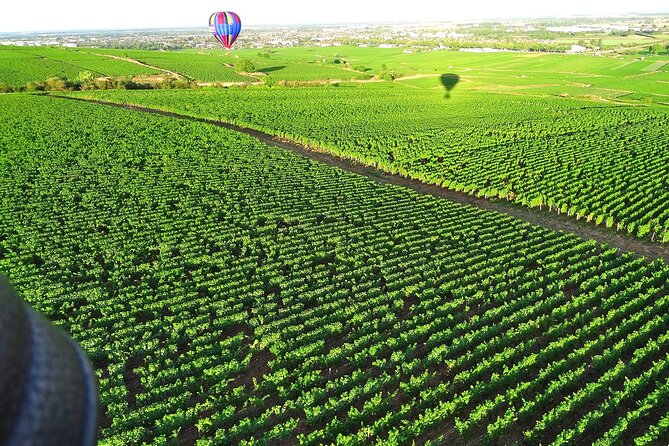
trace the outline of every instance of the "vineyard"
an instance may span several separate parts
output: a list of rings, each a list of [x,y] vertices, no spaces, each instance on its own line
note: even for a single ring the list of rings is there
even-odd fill
[[[84,53],[92,52],[118,57],[127,57],[145,62],[160,68],[175,71],[192,78],[209,82],[228,81],[227,67],[233,66],[241,58],[250,60],[260,72],[264,72],[277,80],[302,81],[362,79],[371,75],[382,78],[385,73],[404,80],[413,76],[438,76],[444,73],[467,74],[467,86],[491,87],[526,86],[546,92],[598,95],[623,95],[632,92],[652,97],[658,101],[667,101],[667,89],[657,82],[666,78],[669,67],[665,57],[648,57],[643,60],[630,56],[596,58],[591,56],[520,53],[500,53],[484,54],[443,51],[406,53],[400,48],[387,49],[341,46],[341,47],[250,49],[223,52],[216,50],[148,51],[144,50],[80,49],[75,50]],[[433,79],[432,86],[441,86]],[[584,90],[583,84],[591,85]]]
[[[262,144],[248,136],[204,124],[43,96],[1,95],[0,126],[0,269],[30,304],[73,335],[90,356],[98,373],[103,410],[100,444],[413,444],[667,444],[669,440],[669,267],[567,234],[535,227],[512,218],[385,185]],[[608,117],[613,135],[623,121],[633,131],[652,118],[634,109],[612,108]],[[654,136],[624,166],[633,173],[653,156],[662,159],[653,141],[664,134],[660,126],[645,125]],[[566,143],[563,165],[578,161],[586,173],[603,163],[623,163],[613,156],[589,162]],[[596,138],[603,126],[566,114],[565,123],[554,131],[569,136],[568,126],[584,126]],[[516,123],[532,137],[550,131],[545,122],[523,122]],[[204,113],[204,104],[219,93],[205,92],[191,103],[191,113]],[[490,128],[500,140],[510,137],[490,110]],[[326,111],[331,106],[319,93],[337,89],[324,86],[314,93]],[[186,99],[178,93],[168,100],[186,110]],[[264,91],[246,90],[257,108]],[[168,96],[136,96],[139,101],[166,100]],[[578,102],[568,102],[561,110],[572,112]],[[474,159],[474,149],[458,148]],[[280,94],[306,94],[300,88]]]
[[[188,78],[206,82],[254,82],[256,79],[236,73],[233,67],[234,60],[231,64],[219,57],[215,57],[211,54],[205,56],[196,52],[173,52],[130,50],[98,49],[93,50],[81,49],[81,52],[94,51],[98,54],[135,60],[153,66],[178,73]]]
[[[187,50],[175,52],[162,52],[142,50],[122,50],[106,49],[94,51],[117,57],[127,57],[145,62],[151,65],[177,72],[187,77],[206,82],[256,82],[258,76],[269,75],[275,80],[302,81],[309,81],[331,79],[350,80],[361,74],[354,71],[342,69],[341,65],[330,63],[316,63],[312,60],[308,60],[280,57],[268,58],[260,56],[258,50],[244,53],[244,58],[251,60],[255,67],[257,72],[253,78],[235,73],[233,66],[241,57],[236,53],[206,50]]]
[[[77,78],[83,72],[87,71],[96,76],[137,76],[157,74],[159,71],[129,62],[93,54],[77,52],[68,49],[41,47],[30,48],[22,47],[6,47],[0,46],[0,83],[9,86],[25,85],[30,82],[37,81],[44,81],[51,77],[64,77],[72,80]]]
[[[237,124],[293,140],[424,182],[490,199],[508,200],[532,208],[546,209],[616,231],[662,243],[669,241],[669,117],[666,106],[605,102],[549,95],[491,93],[474,88],[445,99],[443,89],[422,88],[401,81],[316,87],[278,88],[233,88],[221,90],[141,92],[89,92],[86,97],[139,105]],[[235,107],[218,107],[222,103],[232,103]]]

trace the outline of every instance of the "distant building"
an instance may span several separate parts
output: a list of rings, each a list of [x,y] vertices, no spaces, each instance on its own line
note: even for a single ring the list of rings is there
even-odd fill
[[[512,50],[499,49],[493,48],[462,48],[458,50],[461,52],[488,53],[501,52],[512,52]]]
[[[628,25],[618,25],[606,24],[602,25],[596,24],[589,25],[583,24],[584,25],[564,26],[546,27],[547,31],[553,32],[572,33],[599,32],[610,32],[615,31],[624,32],[628,32],[630,28]]]
[[[587,49],[586,47],[579,45],[572,45],[570,50],[567,51],[567,53],[581,53],[586,51]]]

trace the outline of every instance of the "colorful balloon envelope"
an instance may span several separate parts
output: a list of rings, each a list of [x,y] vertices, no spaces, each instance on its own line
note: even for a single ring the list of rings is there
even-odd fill
[[[211,15],[209,21],[210,31],[214,36],[225,48],[229,49],[239,35],[241,28],[241,21],[238,15],[233,12],[227,11],[225,12],[216,12]]]

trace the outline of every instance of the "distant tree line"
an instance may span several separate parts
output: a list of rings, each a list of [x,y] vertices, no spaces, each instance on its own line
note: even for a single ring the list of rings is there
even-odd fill
[[[502,50],[539,52],[567,52],[572,46],[560,43],[552,43],[536,41],[495,41],[492,39],[469,40],[455,39],[425,39],[410,41],[401,38],[391,39],[379,38],[377,39],[366,39],[363,43],[357,39],[341,39],[342,45],[356,45],[364,43],[370,46],[374,46],[382,44],[390,44],[399,48],[411,48],[429,50],[440,47],[454,51],[458,51],[462,48],[490,48]]]
[[[131,41],[127,42],[96,43],[96,47],[100,48],[111,49],[136,50],[166,51],[179,50],[190,48],[194,47],[187,42],[183,43],[171,43],[148,41]]]
[[[649,46],[648,51],[649,55],[669,54],[669,44],[665,45],[659,44],[656,44]]]

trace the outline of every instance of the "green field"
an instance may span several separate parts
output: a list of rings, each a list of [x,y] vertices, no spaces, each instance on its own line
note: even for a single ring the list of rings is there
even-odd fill
[[[123,58],[128,58],[167,70],[175,72],[188,78],[204,82],[252,82],[256,79],[236,73],[233,67],[224,59],[212,53],[207,56],[195,51],[175,51],[171,52],[161,51],[121,50],[95,49],[96,53]],[[82,52],[90,50],[81,49]]]
[[[259,51],[235,52],[227,52],[219,50],[188,50],[167,52],[163,51],[117,50],[96,50],[102,53],[122,57],[127,57],[144,62],[151,65],[176,72],[187,77],[204,82],[257,82],[262,76],[249,77],[236,74],[233,66],[241,58],[249,59],[254,63],[257,72],[266,74],[277,80],[295,81],[299,80],[304,81],[335,79],[346,80],[352,79],[361,74],[353,71],[343,69],[337,64],[311,60],[297,60],[292,58],[276,57],[267,58],[258,56]]]
[[[228,51],[165,51],[0,47],[0,84],[22,86],[54,76],[76,79],[84,71],[111,78],[182,76],[201,84],[199,88],[176,90],[97,91],[0,94],[0,270],[32,306],[70,334],[89,355],[99,380],[102,414],[100,445],[336,444],[341,445],[669,445],[669,265],[640,256],[643,246],[664,249],[669,239],[669,58],[523,53],[405,52],[400,48],[321,47]],[[629,250],[532,225],[516,218],[379,182],[382,170],[487,200],[510,202],[503,207],[550,219],[575,218],[618,241],[620,233]],[[378,169],[366,176],[340,170],[237,132],[209,124],[52,96],[60,95],[137,105],[251,128]],[[241,59],[250,59],[258,72],[247,75],[233,67]]]
[[[669,60],[667,56],[645,57],[643,61],[637,56],[597,56],[591,55],[501,52],[488,54],[465,52],[440,51],[415,52],[407,54],[400,48],[367,48],[342,46],[338,47],[272,49],[270,55],[270,60],[287,64],[293,63],[310,64],[332,64],[335,59],[348,62],[352,67],[363,66],[369,69],[372,74],[382,71],[393,71],[399,75],[432,74],[439,75],[443,73],[452,72],[463,75],[463,71],[482,72],[492,78],[500,72],[516,73],[518,75],[574,75],[582,78],[586,77],[599,78],[619,77],[643,73],[643,69],[659,60]],[[258,62],[266,59],[258,57],[258,50],[242,50],[233,52],[228,57],[248,58]],[[622,73],[613,69],[625,62],[639,62]],[[568,76],[559,79],[569,80]]]
[[[554,41],[558,43],[575,44],[579,44],[579,42],[598,42],[601,38],[602,49],[607,49],[616,48],[622,46],[652,45],[658,42],[662,42],[665,38],[661,33],[653,36],[632,34],[626,36],[614,35],[604,35],[597,33],[578,33],[573,36],[558,37]]]
[[[51,77],[59,76],[74,80],[83,72],[88,71],[97,76],[119,77],[124,76],[137,76],[158,74],[160,71],[128,62],[87,53],[82,53],[67,49],[46,47],[12,47],[0,46],[0,84],[11,86],[23,86],[30,82],[37,81],[44,81]]]
[[[669,86],[647,76],[627,77],[631,69],[603,71],[611,74],[560,72],[583,62],[579,55],[572,64],[565,56],[537,56],[544,71],[521,71],[526,55],[494,55],[488,65],[510,68],[463,69],[453,90],[447,92],[438,74],[407,77],[391,82],[291,88],[233,88],[222,90],[178,91],[86,92],[87,97],[147,106],[249,127],[328,150],[333,153],[426,182],[488,198],[505,199],[530,207],[543,207],[619,231],[660,241],[669,241],[669,108],[652,103],[669,99]],[[449,75],[457,73],[456,63],[465,63],[458,53],[446,53],[444,64],[451,62]],[[619,61],[607,60],[605,66],[619,67]],[[231,103],[235,107],[216,107],[221,103]],[[489,56],[477,54],[479,62]]]
[[[203,124],[55,98],[14,94],[0,96],[0,193],[0,269],[30,304],[71,333],[93,360],[100,382],[103,416],[100,444],[279,444],[459,444],[485,442],[541,444],[664,444],[669,438],[666,399],[669,393],[669,268],[663,261],[649,262],[613,248],[526,224],[512,218],[385,185],[317,163],[234,132]]]

